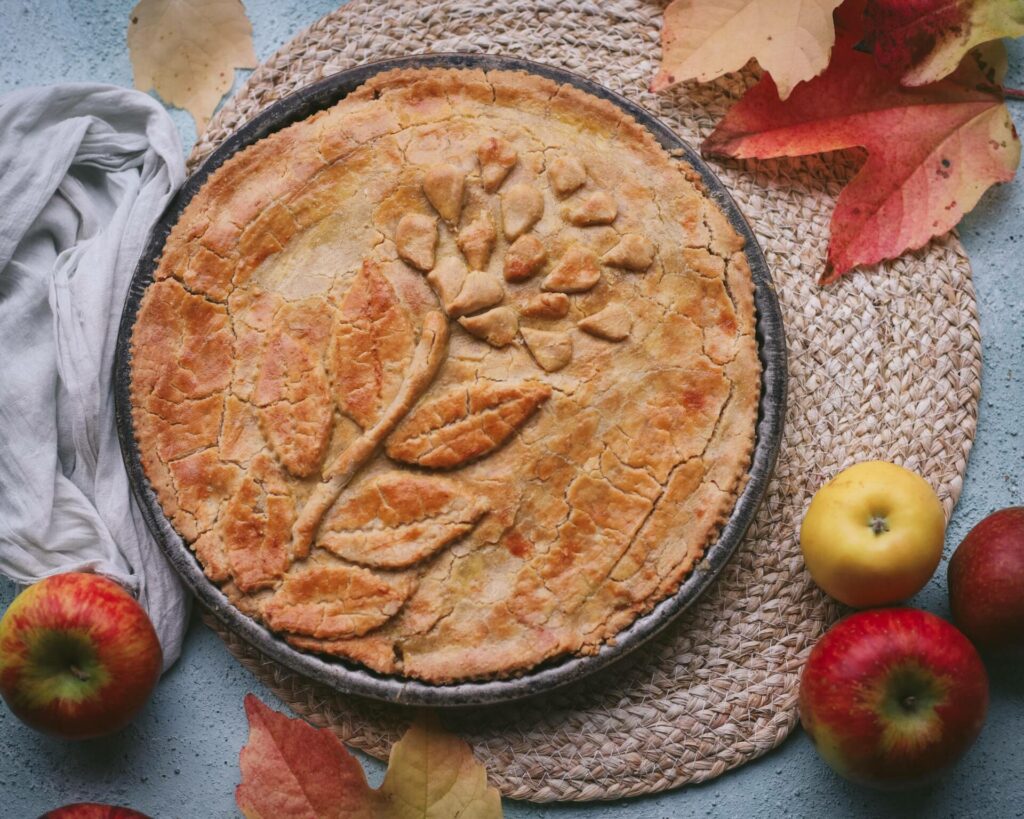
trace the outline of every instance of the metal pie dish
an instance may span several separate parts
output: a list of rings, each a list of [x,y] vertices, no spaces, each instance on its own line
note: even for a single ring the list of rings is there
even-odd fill
[[[466,707],[510,702],[548,692],[582,679],[620,660],[671,624],[710,587],[743,538],[764,495],[782,439],[786,396],[787,372],[784,326],[768,266],[752,231],[727,189],[697,152],[644,108],[593,82],[564,69],[517,58],[464,54],[433,54],[383,60],[351,68],[303,88],[272,105],[225,140],[190,177],[154,227],[130,283],[119,329],[114,372],[116,425],[131,487],[151,532],[185,584],[222,625],[275,662],[340,692],[392,703],[437,707]],[[590,655],[556,657],[514,678],[448,684],[433,684],[394,675],[382,675],[355,663],[299,651],[258,622],[240,612],[206,575],[192,550],[170,524],[143,469],[131,414],[131,335],[144,293],[153,280],[168,234],[192,198],[210,176],[227,158],[274,132],[332,106],[376,74],[396,68],[459,68],[524,71],[571,85],[616,105],[642,124],[669,153],[697,170],[706,190],[746,242],[745,251],[755,285],[756,329],[762,381],[754,449],[747,481],[719,534],[678,590]]]

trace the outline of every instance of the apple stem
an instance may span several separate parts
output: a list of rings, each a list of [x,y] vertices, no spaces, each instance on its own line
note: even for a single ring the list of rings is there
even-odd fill
[[[84,671],[76,665],[72,664],[69,669],[71,675],[75,677],[78,681],[84,682],[89,679],[89,675]]]
[[[1004,95],[1007,99],[1018,100],[1024,100],[1024,90],[1012,88],[1004,88],[1003,91]]]
[[[901,704],[904,710],[909,713],[913,711],[915,707],[916,703],[916,698],[912,695],[908,695],[901,700]]]

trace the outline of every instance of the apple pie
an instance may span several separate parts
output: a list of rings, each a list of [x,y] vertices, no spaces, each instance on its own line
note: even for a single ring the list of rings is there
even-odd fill
[[[241,150],[213,172],[172,229],[133,328],[131,369],[134,430],[146,473],[170,521],[232,604],[301,650],[351,660],[379,672],[437,683],[514,676],[558,656],[590,654],[679,587],[717,535],[744,484],[750,463],[760,389],[752,279],[740,237],[685,162],[668,155],[647,130],[614,105],[570,86],[522,72],[415,69],[382,72],[335,105]]]

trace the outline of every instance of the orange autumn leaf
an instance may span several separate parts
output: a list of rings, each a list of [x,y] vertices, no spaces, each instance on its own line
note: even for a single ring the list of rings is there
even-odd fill
[[[843,0],[675,0],[666,8],[662,33],[662,63],[650,89],[656,92],[689,79],[707,81],[741,68],[752,58],[756,58],[761,67],[772,75],[781,98],[785,99],[799,82],[810,79],[825,69],[835,37],[833,12]]]
[[[240,756],[242,780],[236,791],[236,802],[247,819],[426,819],[430,817],[451,817],[455,819],[500,819],[502,813],[499,792],[487,785],[485,771],[463,741],[442,731],[434,718],[417,722],[392,749],[387,772],[380,789],[371,788],[359,763],[329,729],[317,729],[305,722],[272,710],[251,694],[244,699],[251,735]]]
[[[852,268],[893,258],[950,230],[992,184],[1013,178],[1022,148],[998,87],[998,67],[1006,62],[990,48],[986,55],[970,55],[955,73],[938,83],[918,88],[904,88],[869,55],[853,49],[862,33],[854,28],[842,32],[829,68],[817,78],[796,88],[790,99],[780,103],[770,76],[762,79],[729,112],[703,144],[705,154],[741,158],[795,156],[856,147],[867,149],[867,161],[839,196],[832,219],[827,263],[822,282],[831,282]]]
[[[136,87],[143,91],[154,90],[169,104],[186,110],[192,115],[199,133],[203,130],[221,98],[232,86],[235,68],[252,68],[257,64],[252,42],[252,27],[239,0],[140,0],[131,13],[127,37]]]
[[[242,780],[236,791],[236,801],[243,814],[250,819],[328,819],[336,818],[367,819],[376,816],[371,807],[375,792],[370,787],[360,764],[329,729],[317,729],[302,720],[290,718],[269,708],[251,693],[244,699],[250,730],[249,741],[239,754]]]

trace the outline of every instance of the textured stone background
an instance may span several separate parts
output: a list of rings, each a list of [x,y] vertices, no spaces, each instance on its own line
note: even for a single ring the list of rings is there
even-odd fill
[[[276,705],[275,698],[238,665],[213,634],[194,621],[182,659],[163,681],[150,704],[132,726],[113,738],[72,745],[31,732],[0,705],[0,816],[29,819],[63,803],[84,800],[130,805],[155,817],[235,817],[233,792],[238,780],[237,754],[246,737],[242,698],[250,690]],[[1024,667],[1005,661],[990,664],[993,701],[986,730],[966,758],[937,785],[911,794],[879,794],[847,784],[821,764],[805,735],[798,731],[777,751],[714,782],[664,795],[609,804],[543,806],[506,802],[507,817],[580,816],[625,819],[694,816],[725,817],[985,817],[989,819],[1024,816]],[[973,263],[981,315],[985,368],[979,429],[962,498],[947,535],[947,555],[976,521],[994,509],[1022,503],[1024,387],[1024,178],[989,192],[960,228]],[[0,93],[26,85],[81,81],[131,85],[131,69],[123,35],[133,0],[0,0]],[[262,60],[303,28],[336,7],[336,0],[244,0],[253,24],[256,53]],[[913,603],[947,616],[944,566]],[[1011,86],[1024,87],[1024,42],[1011,45]],[[195,137],[193,123],[186,113],[171,110],[187,151]],[[0,611],[13,598],[14,586],[0,579]],[[1024,102],[1011,105],[1019,130],[1024,126]],[[370,760],[371,778],[378,781],[382,766]]]

